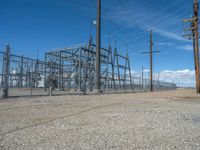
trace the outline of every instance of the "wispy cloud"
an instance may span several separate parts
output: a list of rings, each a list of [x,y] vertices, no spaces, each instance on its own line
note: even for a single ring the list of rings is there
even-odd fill
[[[155,27],[154,32],[156,32],[166,37],[167,38],[168,38],[180,41],[189,42],[190,42],[190,41],[186,39],[179,35],[169,31],[156,28]]]
[[[162,43],[157,43],[158,46],[173,46],[174,44],[170,42],[160,42]]]
[[[152,28],[156,33],[168,39],[174,40],[182,42],[190,42],[190,41],[182,37],[181,33],[182,29],[181,18],[174,15],[174,18],[171,13],[161,12],[158,15],[152,8],[148,7],[142,6],[142,8],[140,4],[135,4],[135,9],[132,9],[130,5],[128,4],[126,5],[127,9],[122,9],[122,6],[120,7],[113,8],[113,10],[109,12],[108,11],[108,16],[112,16],[112,21],[119,25],[124,26],[122,27],[127,26],[130,28],[142,30],[147,30],[148,28]],[[163,22],[162,17],[159,18],[159,16],[164,16],[165,19],[163,24]],[[175,11],[177,15],[182,13],[178,11],[177,12]],[[140,16],[141,12],[144,16]],[[160,22],[158,21],[161,20]],[[178,26],[177,24],[178,21]]]
[[[181,45],[183,46],[179,46],[178,48],[183,50],[192,51],[193,50],[193,46],[191,45]]]

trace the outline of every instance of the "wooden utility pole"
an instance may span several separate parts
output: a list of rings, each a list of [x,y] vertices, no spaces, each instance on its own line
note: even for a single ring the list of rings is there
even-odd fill
[[[196,69],[197,79],[198,77],[197,82],[197,93],[200,93],[200,83],[199,68],[199,44],[198,37],[199,39],[198,28],[198,0],[194,0],[194,30],[195,34],[194,32],[195,36],[195,48],[196,64]]]
[[[193,27],[192,31],[192,35],[193,39],[192,37],[193,44],[194,58],[194,62],[195,72],[196,86],[196,93],[198,93],[199,89],[199,82],[198,75],[197,66],[196,53],[195,47],[196,48],[195,44],[196,46],[195,41],[195,37],[194,39],[195,35],[194,24],[192,21],[191,26],[192,29]]]
[[[148,52],[144,52],[141,54],[149,54],[150,56],[150,92],[153,92],[153,53],[158,53],[161,51],[153,51],[153,38],[152,31],[150,28],[150,51]]]
[[[153,57],[152,59],[153,55],[152,52],[153,54],[152,47],[153,49],[152,35],[152,30],[150,30],[150,91],[153,92]]]
[[[183,22],[183,23],[190,22],[191,24],[190,28],[185,28],[184,31],[189,31],[193,32],[188,34],[182,35],[185,37],[191,40],[191,39],[193,40],[194,56],[195,75],[196,77],[196,93],[200,94],[200,77],[199,70],[200,72],[199,67],[199,43],[198,39],[199,39],[198,27],[199,29],[198,24],[198,0],[194,0],[194,16],[192,18],[188,19],[184,19]]]
[[[100,47],[101,39],[101,0],[97,0],[97,15],[96,24],[97,22],[96,29],[96,74],[95,87],[95,91],[97,94],[100,93],[100,49],[101,45]]]

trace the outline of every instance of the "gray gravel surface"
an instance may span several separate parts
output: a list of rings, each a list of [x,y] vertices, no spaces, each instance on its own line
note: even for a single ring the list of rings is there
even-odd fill
[[[160,92],[157,93],[119,94],[77,96],[62,96],[31,98],[19,98],[4,100],[0,101],[0,150],[8,149],[13,150],[17,149],[22,150],[52,150],[56,149],[79,150],[94,150],[115,149],[119,150],[138,149],[179,149],[181,150],[200,149],[200,96],[195,95],[194,90],[176,90],[178,91]]]

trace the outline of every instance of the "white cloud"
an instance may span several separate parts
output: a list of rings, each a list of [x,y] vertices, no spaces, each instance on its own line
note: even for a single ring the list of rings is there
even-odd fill
[[[194,87],[195,85],[195,72],[188,69],[184,69],[186,70],[179,70],[175,71],[171,70],[165,70],[160,72],[160,80],[170,82],[174,81],[173,82],[180,85],[181,84],[182,84],[187,87]]]
[[[159,46],[173,46],[174,44],[170,42],[162,42],[157,44]]]
[[[141,77],[142,71],[142,70],[138,72],[138,71],[131,70],[131,74],[136,77]],[[150,70],[148,69],[144,69],[143,71],[144,75],[145,75],[149,74]]]
[[[145,72],[143,73],[146,73],[151,72],[149,71],[151,70],[147,69],[142,70]]]
[[[158,73],[154,73],[154,80],[158,80],[158,77],[160,81],[172,83],[172,82],[176,84],[177,84],[177,86],[194,87],[195,85],[195,71],[193,70],[186,69],[184,70],[166,70],[159,72],[159,76]],[[136,77],[141,77],[141,72],[132,71],[133,75]],[[150,70],[146,69],[145,68],[144,73],[145,78],[149,78],[149,71]]]

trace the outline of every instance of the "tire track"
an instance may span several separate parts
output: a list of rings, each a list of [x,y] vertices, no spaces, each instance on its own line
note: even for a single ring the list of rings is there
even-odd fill
[[[44,121],[30,125],[18,128],[18,127],[2,134],[0,134],[0,136],[4,136],[8,134],[12,134],[12,133],[24,130],[30,128],[45,124],[49,123],[50,122],[56,121],[57,120],[71,117],[83,114],[84,113],[85,113],[95,110],[111,106],[115,105],[122,104],[122,102],[117,102],[119,103],[114,103],[106,105],[98,106],[87,109],[76,113],[63,116],[57,117],[55,117],[46,121]]]

